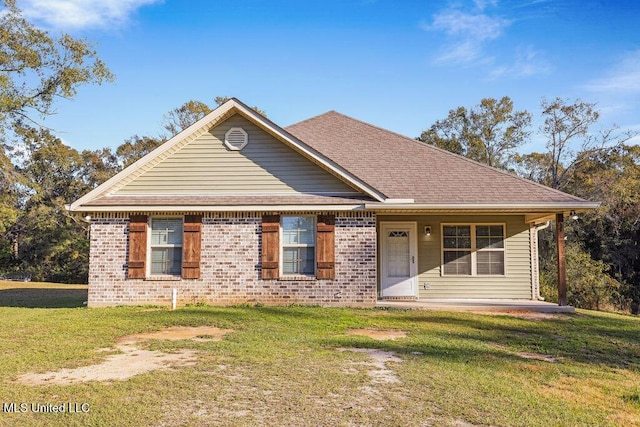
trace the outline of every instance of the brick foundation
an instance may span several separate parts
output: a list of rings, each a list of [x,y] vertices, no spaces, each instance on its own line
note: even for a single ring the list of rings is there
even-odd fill
[[[115,215],[96,216],[91,222],[91,239],[88,306],[92,307],[121,305],[170,304],[172,288],[178,289],[178,305],[202,303],[217,305],[228,305],[240,303],[287,304],[293,303],[344,306],[375,306],[377,296],[376,275],[376,221],[373,213],[361,212],[337,212],[335,232],[335,280],[318,280],[305,277],[275,280],[261,280],[261,213],[251,213],[209,214],[204,216],[202,235],[201,278],[192,280],[177,278],[127,280],[128,238],[128,218]]]

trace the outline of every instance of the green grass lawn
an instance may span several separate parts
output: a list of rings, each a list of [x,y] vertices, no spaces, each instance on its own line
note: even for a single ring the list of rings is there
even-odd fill
[[[174,311],[152,307],[89,309],[82,307],[87,292],[55,297],[55,286],[30,284],[32,300],[17,298],[16,283],[0,283],[0,375],[0,403],[88,404],[89,413],[0,413],[0,425],[190,426],[213,425],[356,425],[463,426],[480,425],[535,426],[640,425],[640,319],[629,316],[583,311],[574,314],[531,320],[509,316],[411,310],[341,309],[310,307],[187,307]],[[173,352],[189,349],[198,352],[196,365],[151,372],[123,381],[31,386],[16,381],[21,374],[98,364],[114,351],[99,351],[114,346],[118,337],[176,326],[193,326],[211,325],[234,330],[221,341],[201,342],[189,340],[145,342],[145,349]],[[405,330],[407,337],[383,342],[346,333],[351,329]],[[398,359],[376,367],[369,355],[339,348],[378,349],[395,354]],[[386,383],[371,375],[382,366],[394,379]],[[52,304],[38,300],[38,295],[58,301]]]

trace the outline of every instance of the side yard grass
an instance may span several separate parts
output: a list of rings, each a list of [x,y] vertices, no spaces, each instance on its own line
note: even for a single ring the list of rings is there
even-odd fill
[[[406,310],[350,309],[307,307],[222,307],[194,306],[171,311],[157,307],[82,308],[82,298],[75,298],[76,308],[27,308],[48,306],[42,303],[20,307],[6,302],[0,287],[0,347],[3,353],[0,368],[0,425],[71,425],[155,426],[250,425],[448,425],[455,426],[496,425],[511,426],[640,425],[640,319],[629,316],[583,311],[574,314],[530,319],[517,316]],[[197,363],[141,374],[124,381],[29,385],[19,382],[21,375],[97,364],[116,351],[113,346],[122,336],[161,330],[168,327],[205,325],[233,330],[220,341],[152,340],[142,343],[144,349],[172,353],[190,350],[196,353]],[[75,404],[89,412],[59,413],[7,412],[10,403]],[[382,340],[347,333],[355,329],[406,331],[405,338]]]
[[[62,284],[58,284],[38,282],[18,282],[14,281],[0,280],[0,307],[17,307],[40,308],[64,308],[81,307],[87,299],[87,285]]]

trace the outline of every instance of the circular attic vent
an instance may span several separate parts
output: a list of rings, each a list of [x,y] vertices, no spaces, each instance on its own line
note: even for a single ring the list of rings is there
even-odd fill
[[[248,141],[248,135],[244,129],[237,127],[233,127],[226,132],[225,137],[224,143],[230,150],[237,151],[241,150],[247,145]]]

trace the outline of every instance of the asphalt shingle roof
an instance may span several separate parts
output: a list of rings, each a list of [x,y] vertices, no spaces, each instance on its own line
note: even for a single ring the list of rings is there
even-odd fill
[[[574,203],[587,202],[582,199],[470,160],[458,155],[335,112],[331,111],[285,128],[292,135],[352,173],[390,198],[399,199],[413,199],[417,203],[449,204],[456,203],[484,204],[501,203],[513,204],[548,203]]]

